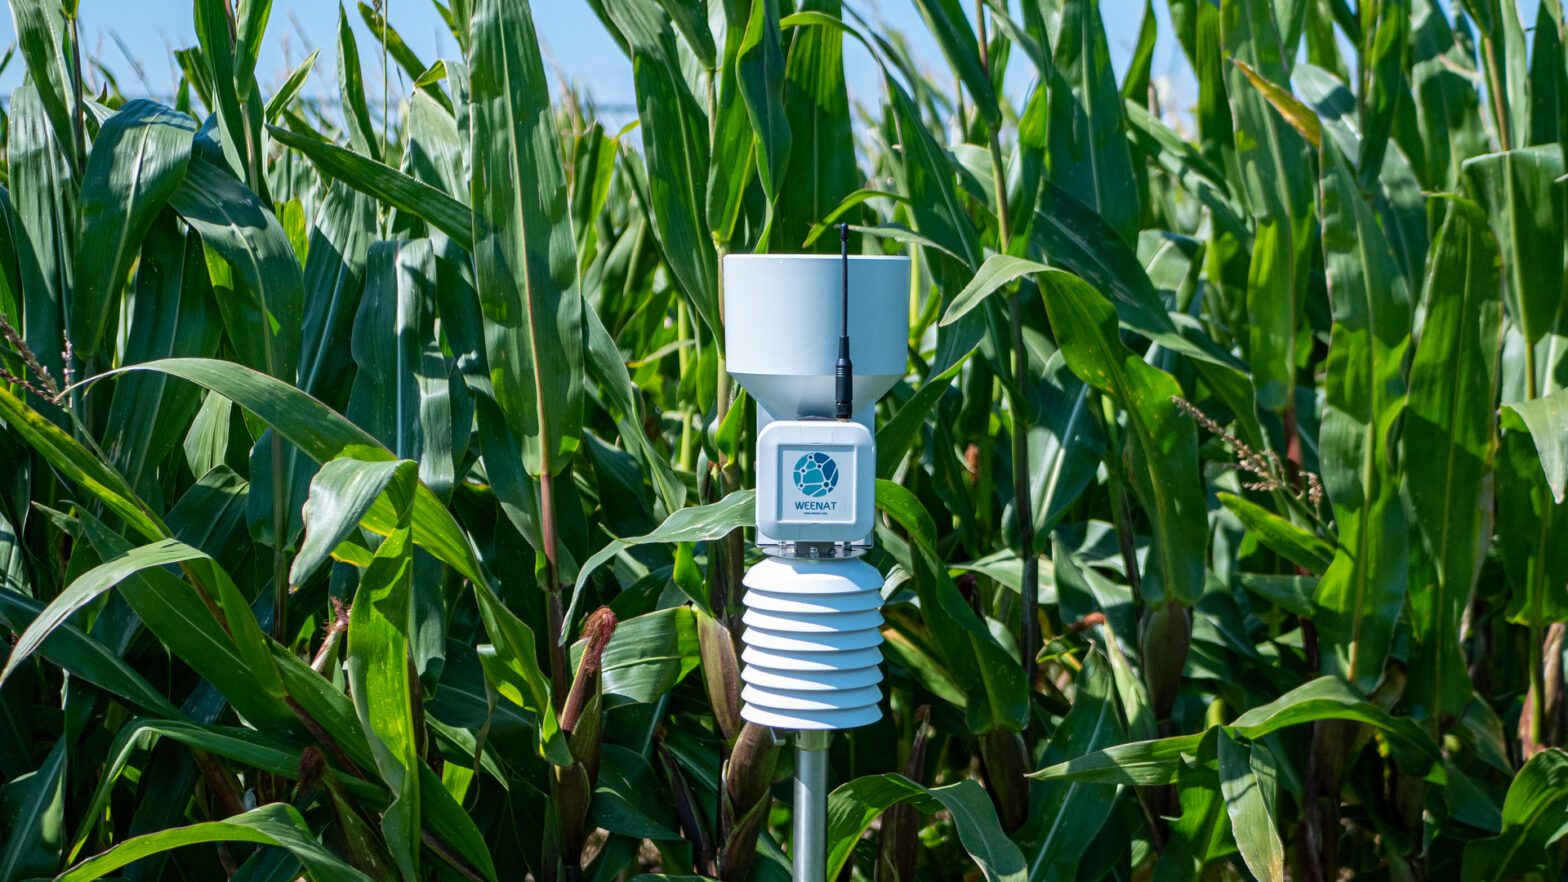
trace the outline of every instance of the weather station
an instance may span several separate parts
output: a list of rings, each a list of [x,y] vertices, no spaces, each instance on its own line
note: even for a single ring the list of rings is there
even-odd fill
[[[910,264],[906,256],[848,256],[848,226],[840,226],[841,255],[730,255],[725,257],[725,334],[729,371],[757,402],[756,465],[756,543],[766,556],[744,576],[743,719],[795,734],[794,875],[795,882],[824,882],[828,753],[832,732],[870,724],[881,717],[882,575],[861,558],[872,543],[876,478],[875,403],[906,374]]]

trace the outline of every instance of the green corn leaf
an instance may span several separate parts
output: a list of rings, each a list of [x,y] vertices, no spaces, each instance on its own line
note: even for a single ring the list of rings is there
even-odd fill
[[[969,781],[928,789],[898,774],[885,774],[858,778],[835,789],[828,797],[827,840],[827,878],[835,878],[850,856],[853,846],[878,815],[891,806],[908,803],[929,814],[945,809],[950,812],[962,843],[989,882],[1024,882],[1026,871],[1023,856],[1015,845],[1003,834],[994,809],[984,790],[975,782]]]
[[[1410,593],[1412,620],[1421,652],[1413,667],[1412,692],[1429,713],[1459,715],[1473,693],[1458,635],[1465,604],[1472,588],[1485,541],[1483,517],[1475,501],[1483,496],[1487,459],[1495,427],[1492,394],[1498,357],[1500,313],[1498,252],[1483,215],[1473,203],[1454,200],[1438,236],[1426,282],[1426,317],[1410,370],[1410,389],[1403,435],[1406,469],[1405,482],[1415,527],[1427,556],[1412,555],[1412,576],[1427,582]]]
[[[1395,717],[1361,697],[1352,686],[1335,677],[1320,677],[1288,692],[1271,703],[1251,709],[1222,728],[1226,734],[1255,740],[1289,727],[1325,720],[1343,720],[1369,724],[1387,734],[1404,771],[1419,777],[1432,773],[1442,760],[1436,744],[1408,717]],[[1206,734],[1200,733],[1114,746],[1034,772],[1029,776],[1042,780],[1063,779],[1100,783],[1117,783],[1135,785],[1159,785],[1175,783],[1186,756],[1195,756]]]
[[[1568,755],[1559,749],[1548,749],[1538,754],[1522,767],[1508,790],[1503,810],[1503,828],[1500,835],[1471,841],[1464,849],[1461,879],[1465,882],[1481,882],[1492,879],[1528,878],[1533,875],[1548,878],[1559,871],[1564,859],[1561,852],[1550,847],[1565,833],[1564,805],[1568,803]]]
[[[485,321],[485,340],[495,398],[513,435],[522,446],[525,466],[532,476],[561,473],[576,448],[582,420],[584,343],[583,304],[576,275],[575,246],[568,209],[568,194],[538,43],[527,4],[486,0],[476,5],[472,27],[471,116],[474,148],[472,193],[475,209],[490,219],[489,228],[475,228],[475,270]]]
[[[279,222],[258,196],[215,166],[198,157],[191,160],[185,177],[169,204],[198,232],[211,253],[234,268],[231,290],[218,292],[218,306],[230,339],[242,363],[287,382],[295,379],[301,342],[303,285],[299,261]]]
[[[1526,143],[1533,145],[1560,143],[1568,144],[1568,117],[1561,104],[1568,96],[1563,74],[1568,68],[1568,57],[1563,54],[1562,32],[1568,29],[1563,20],[1560,3],[1543,3],[1538,6],[1528,78],[1530,102],[1530,129]]]
[[[878,479],[875,486],[877,508],[887,513],[889,517],[906,529],[911,537],[923,544],[927,549],[936,550],[937,532],[934,520],[916,496],[906,488],[891,481]]]
[[[394,528],[380,543],[362,575],[349,615],[348,648],[348,674],[357,714],[365,730],[381,776],[394,796],[381,818],[381,830],[405,879],[419,877],[420,770],[425,765],[419,749],[425,733],[416,731],[413,690],[419,688],[408,660],[410,647],[409,628],[414,560],[411,532],[418,466],[404,459],[381,484],[397,519]]]
[[[757,168],[770,203],[776,201],[782,189],[783,177],[791,150],[791,131],[784,104],[785,61],[782,48],[777,5],[765,0],[754,0],[736,60],[739,87],[755,133],[758,159]]]
[[[918,542],[911,545],[911,563],[914,586],[920,599],[921,615],[936,642],[935,653],[945,664],[945,671],[963,692],[966,724],[976,734],[1001,731],[1018,732],[1026,725],[1029,711],[1028,686],[1020,666],[987,627],[986,621],[969,606],[931,547]],[[925,528],[917,521],[903,526],[911,535],[918,536]],[[903,506],[886,509],[888,515],[896,517],[905,513]]]
[[[461,201],[470,197],[468,158],[454,113],[423,92],[416,92],[411,101],[409,110],[408,161],[412,176]],[[466,71],[454,63],[454,80],[460,75],[466,76]],[[600,151],[613,162],[614,151],[606,148]],[[418,210],[426,211],[422,204]]]
[[[1542,455],[1517,406],[1506,406],[1502,412],[1503,435],[1494,466],[1498,505],[1496,531],[1507,580],[1511,588],[1506,614],[1513,622],[1541,625],[1568,618],[1568,598],[1552,587],[1568,577],[1568,503],[1556,503],[1542,466],[1552,454]],[[1523,412],[1541,416],[1554,402],[1554,395],[1528,402]],[[1548,450],[1560,442],[1555,437],[1548,437]]]
[[[98,500],[146,539],[155,541],[170,536],[168,528],[147,506],[117,471],[80,445],[76,440],[0,385],[0,419],[4,420],[8,431],[16,435],[40,454],[83,492]]]
[[[914,0],[931,33],[936,39],[955,74],[969,92],[982,118],[993,130],[1001,124],[1001,110],[991,81],[981,61],[978,50],[978,39],[963,5],[957,0]]]
[[[1545,479],[1555,502],[1563,503],[1565,486],[1568,481],[1568,390],[1560,390],[1537,399],[1506,404],[1504,409],[1516,415],[1528,429],[1536,447]]]
[[[655,530],[642,536],[627,538],[616,538],[586,560],[579,571],[565,620],[571,621],[583,588],[594,571],[627,549],[644,544],[711,541],[723,537],[736,529],[755,525],[755,490],[738,490],[715,503],[681,509],[673,513]]]
[[[1155,868],[1161,880],[1197,878],[1207,863],[1231,851],[1231,837],[1220,787],[1217,757],[1217,733],[1210,728],[1201,739],[1192,762],[1182,763],[1177,772],[1176,785],[1180,812],[1170,825],[1171,834],[1165,850],[1161,852]]]
[[[343,6],[340,3],[337,27],[338,53],[337,78],[338,95],[345,117],[345,126],[353,151],[378,162],[382,160],[381,145],[370,116],[356,38]]]
[[[87,882],[101,878],[126,865],[153,854],[186,845],[216,842],[250,842],[284,847],[299,858],[311,875],[322,882],[373,882],[370,878],[342,861],[318,841],[296,809],[287,804],[271,804],[225,819],[169,829],[132,838],[99,855],[78,864],[57,877],[57,882]]]
[[[1171,350],[1203,362],[1242,370],[1246,366],[1203,334],[1190,339],[1179,333],[1132,248],[1117,235],[1104,218],[1050,181],[1043,182],[1032,232],[1031,252],[1035,257],[1065,268],[1080,276],[1113,303],[1122,325]]]
[[[1120,91],[1123,98],[1135,105],[1142,106],[1148,102],[1153,57],[1158,31],[1158,25],[1151,0],[1146,0],[1141,19],[1138,39],[1127,68]]]
[[[670,803],[656,795],[654,776],[647,760],[636,752],[608,743],[603,748],[600,769],[588,817],[590,823],[613,834],[659,842],[681,842],[681,834],[676,831],[678,824]]]
[[[237,61],[231,41],[229,10],[224,0],[197,0],[194,5],[195,32],[200,45],[200,59],[211,94],[210,108],[216,113],[222,153],[231,173],[254,188],[262,185],[256,177],[260,170],[251,163],[259,159],[260,131],[247,138],[247,109],[236,85]]]
[[[646,160],[645,203],[654,222],[653,229],[681,289],[716,338],[724,338],[719,317],[718,258],[706,222],[706,185],[711,155],[708,121],[682,74],[679,53],[669,18],[653,0],[605,0],[604,7],[626,45],[631,49],[639,115],[641,119]],[[720,160],[737,165],[743,158],[730,154]]]
[[[930,377],[910,399],[901,406],[891,419],[885,422],[878,433],[877,456],[878,475],[882,478],[891,477],[916,440],[923,426],[940,399],[946,394],[951,384],[981,340],[978,334],[969,333],[968,350],[940,373]],[[965,330],[965,325],[959,325],[954,331]]]
[[[982,260],[978,233],[968,212],[960,201],[954,178],[954,171],[946,153],[922,123],[916,107],[904,88],[890,77],[885,77],[891,100],[891,111],[903,149],[894,169],[900,192],[909,199],[908,205],[915,231],[935,243],[962,263],[961,267],[948,263],[945,256],[928,254],[937,263],[947,265],[950,273],[956,270],[971,274],[978,270]]]
[[[278,738],[243,727],[215,726],[184,720],[133,719],[120,728],[109,747],[104,769],[92,796],[85,817],[91,819],[100,817],[124,771],[153,738],[162,739],[287,777],[299,774],[300,743]],[[355,776],[336,772],[346,789],[373,805],[385,804],[387,791],[378,784]],[[74,861],[94,828],[90,821],[78,829],[71,844],[71,856]]]
[[[137,549],[123,556],[109,560],[79,577],[49,603],[20,636],[11,651],[4,669],[0,671],[0,683],[4,682],[53,632],[79,610],[114,588],[123,580],[143,569],[172,565],[206,557],[201,551],[172,539],[166,539]]]
[[[10,4],[17,46],[25,62],[31,82],[27,88],[38,101],[69,166],[75,168],[76,150],[69,105],[72,79],[66,55],[67,37],[61,5],[44,0],[19,0]]]
[[[97,571],[100,577],[114,577],[119,593],[145,625],[182,660],[211,684],[254,726],[290,735],[299,734],[299,725],[282,700],[287,693],[271,654],[271,641],[262,634],[256,618],[225,572],[201,552],[172,540],[135,547],[88,514],[82,520],[86,540],[105,563]],[[184,564],[200,578],[208,596],[200,596],[192,585],[164,567],[171,563]]]
[[[1459,183],[1461,163],[1466,159],[1487,152],[1478,94],[1464,74],[1474,66],[1474,60],[1458,43],[1443,6],[1430,0],[1414,0],[1411,6],[1411,36],[1415,57],[1409,73],[1413,97],[1418,106],[1417,124],[1425,160],[1425,174],[1421,184],[1430,189],[1456,189]]]
[[[21,244],[15,231],[19,224],[8,192],[0,200],[0,242],[0,310],[7,315],[19,315],[19,306],[25,296],[21,288],[21,262],[17,248]]]
[[[1225,729],[1229,732],[1254,740],[1287,727],[1329,719],[1354,721],[1370,725],[1382,731],[1389,737],[1394,754],[1407,774],[1425,775],[1432,764],[1441,763],[1441,755],[1436,744],[1410,717],[1396,717],[1360,696],[1352,685],[1338,678],[1325,676],[1310,681],[1289,691],[1271,703],[1253,708],[1234,719]]]
[[[831,27],[798,28],[791,39],[785,72],[784,107],[792,142],[782,188],[775,203],[774,229],[784,247],[831,252],[837,244],[823,240],[813,248],[810,240],[818,223],[834,223],[834,208],[841,205],[863,183],[855,162],[855,147],[846,80],[844,75],[843,32]],[[813,5],[829,16],[840,15],[842,4],[836,0],[824,0]]]
[[[1127,128],[1122,114],[1123,100],[1117,88],[1098,0],[1069,0],[1062,4],[1060,25],[1049,74],[1049,116],[1046,157],[1051,179],[1106,220],[1125,242],[1134,242],[1141,215],[1138,190],[1127,142]]]
[[[1335,514],[1340,546],[1318,585],[1316,622],[1325,645],[1325,670],[1342,675],[1363,689],[1370,689],[1380,678],[1406,594],[1408,531],[1389,442],[1406,401],[1402,362],[1409,337],[1409,295],[1380,228],[1336,147],[1323,143],[1323,247],[1334,320],[1325,382],[1326,400],[1320,442],[1325,463],[1345,463],[1345,467],[1325,469],[1324,485]]]
[[[326,462],[312,480],[310,494],[304,505],[305,538],[292,564],[289,579],[291,585],[302,585],[354,531],[401,467],[401,461],[367,462],[345,457]]]
[[[1312,614],[1312,599],[1318,579],[1314,576],[1285,576],[1242,573],[1238,574],[1241,585],[1249,591],[1285,610],[1299,616],[1310,618]],[[1322,560],[1324,570],[1332,559],[1331,555]]]
[[[1284,848],[1279,833],[1273,794],[1266,792],[1267,779],[1261,779],[1254,771],[1254,752],[1268,749],[1256,744],[1248,746],[1228,733],[1222,733],[1218,742],[1218,761],[1219,783],[1238,849],[1251,873],[1263,882],[1284,882]]]
[[[0,878],[19,880],[55,872],[61,863],[66,842],[65,819],[69,739],[61,737],[38,767],[0,787],[0,815],[8,821],[7,840],[0,852]]]
[[[733,161],[708,163],[705,212],[706,223],[719,243],[729,243],[734,237],[748,187],[755,179],[758,140],[747,107],[738,73],[739,65],[736,57],[746,28],[744,20],[730,24],[726,41],[727,60],[723,69],[715,74],[719,79],[717,105],[713,111],[715,122],[712,133],[712,150],[715,155],[732,157]],[[762,101],[768,100],[764,91]],[[764,4],[757,4],[760,11]]]
[[[284,383],[239,365],[208,359],[166,359],[121,369],[106,376],[129,371],[153,371],[187,379],[232,400],[252,413],[319,464],[343,456],[350,456],[370,462],[390,461],[396,458],[372,437],[313,398]],[[415,541],[442,561],[477,583],[483,581],[480,564],[447,510],[426,487],[420,492]],[[395,518],[386,504],[373,505],[366,526],[376,532],[388,532]]]
[[[118,306],[118,296],[132,262],[155,217],[180,184],[188,163],[195,123],[188,118],[152,101],[138,99],[123,106],[101,126],[84,173],[80,192],[77,285],[72,298],[71,332],[73,345],[84,359],[96,354],[110,314]]]
[[[454,446],[467,446],[472,414],[464,409],[467,389],[441,351],[436,322],[436,292],[442,271],[430,240],[378,242],[369,248],[367,278],[351,337],[351,347],[359,371],[345,412],[348,418],[374,435],[400,458],[418,460],[422,481],[444,500],[451,495],[455,467]]]
[[[473,251],[476,234],[484,235],[485,222],[460,201],[428,184],[374,160],[310,136],[275,126],[268,126],[273,139],[306,155],[324,175],[402,211],[415,215],[447,235],[467,251]]]
[[[1530,345],[1539,342],[1553,326],[1560,310],[1564,255],[1563,228],[1568,219],[1563,217],[1563,200],[1556,191],[1563,185],[1555,183],[1564,174],[1563,147],[1555,144],[1487,155],[1467,160],[1463,166],[1466,195],[1484,207],[1502,254],[1509,317],[1517,324]]]
[[[1203,736],[1202,732],[1157,740],[1135,742],[1104,748],[1032,773],[1028,777],[1047,781],[1059,779],[1089,783],[1152,786],[1174,784],[1184,756],[1195,755]]]
[[[51,128],[38,88],[28,82],[14,91],[9,109],[7,151],[10,195],[16,224],[13,233],[18,251],[25,342],[57,381],[63,380],[62,350],[70,295],[75,286],[73,248],[76,237],[77,184],[68,140],[60,140]]]
[[[1220,5],[1225,54],[1238,62],[1224,70],[1231,113],[1235,121],[1235,143],[1245,197],[1257,227],[1246,291],[1254,385],[1261,405],[1276,412],[1290,406],[1295,386],[1297,327],[1303,315],[1311,264],[1312,228],[1312,157],[1306,140],[1271,106],[1268,95],[1279,93],[1288,98],[1281,84],[1289,84],[1294,55],[1287,55],[1268,0],[1227,0]]]
[[[1049,269],[1045,264],[1008,255],[995,254],[987,257],[968,284],[952,300],[939,324],[945,326],[953,323],[981,304],[992,292],[1023,276]]]
[[[1241,219],[1242,209],[1237,205],[1225,176],[1207,160],[1197,147],[1182,138],[1178,133],[1141,106],[1130,100],[1124,106],[1124,113],[1131,136],[1149,160],[1158,164],[1215,215],[1215,223],[1244,243],[1250,244],[1251,233]]]
[[[620,621],[604,650],[601,669],[603,694],[606,710],[631,703],[655,703],[700,664],[697,615],[691,607],[681,606],[649,613]],[[571,646],[570,659],[575,670],[586,645],[586,640],[579,640]]]
[[[293,102],[297,98],[309,77],[319,53],[319,49],[311,52],[309,56],[295,68],[267,101],[264,113],[264,120],[270,127]]]
[[[374,234],[375,220],[372,200],[339,181],[328,184],[311,230],[303,277],[306,299],[297,387],[333,406],[343,407],[352,352],[352,323],[362,292],[369,243]],[[343,339],[350,339],[350,347],[340,345]]]
[[[1360,119],[1363,136],[1356,163],[1363,180],[1373,180],[1383,171],[1398,101],[1409,101],[1408,88],[1403,68],[1410,39],[1410,10],[1402,4],[1380,4],[1362,14],[1368,31],[1361,60],[1363,81]]]
[[[1247,500],[1229,493],[1222,492],[1217,494],[1219,501],[1251,531],[1255,533],[1261,543],[1286,559],[1312,573],[1320,575],[1328,570],[1334,559],[1335,550],[1333,545],[1319,538],[1313,533]]]
[[[123,702],[146,711],[170,717],[179,717],[180,711],[129,664],[102,643],[70,623],[65,623],[55,627],[36,649],[37,654],[51,663],[107,691]],[[0,589],[0,622],[16,633],[24,633],[45,609],[44,604],[8,589]]]
[[[1073,844],[1093,841],[1107,821],[1116,802],[1114,792],[1108,786],[1058,779],[1042,784],[1044,811],[1040,814],[1041,830],[1026,849],[1029,882],[1066,882],[1075,878],[1080,856]],[[1105,657],[1097,653],[1089,656],[1076,680],[1073,706],[1052,739],[1069,758],[1080,757],[1122,741],[1125,736],[1116,714],[1116,702],[1112,699],[1113,679]]]
[[[1520,10],[1516,4],[1497,3],[1499,33],[1495,32],[1491,35],[1497,56],[1496,67],[1501,78],[1501,87],[1489,96],[1497,110],[1498,121],[1506,128],[1505,135],[1499,136],[1505,146],[1516,146],[1527,143],[1531,129],[1531,108],[1526,41]]]
[[[257,416],[319,464],[346,455],[369,462],[387,462],[396,458],[373,438],[319,402],[291,386],[236,364],[202,359],[167,359],[121,370],[152,370],[187,379],[231,399]],[[497,646],[498,671],[504,670],[514,683],[524,687],[514,700],[542,714],[545,719],[539,730],[541,750],[548,750],[553,760],[569,756],[549,705],[549,685],[537,664],[532,631],[498,599],[471,543],[448,510],[427,486],[417,486],[412,530],[414,542],[470,581],[487,633]],[[377,498],[360,525],[383,536],[394,530],[397,516],[383,496]],[[293,697],[297,696],[285,670],[285,680]]]
[[[433,81],[424,81],[424,75],[430,69],[410,48],[396,29],[391,27],[385,15],[376,7],[362,1],[357,4],[361,18],[369,31],[383,46],[392,59],[422,93],[434,100],[450,113],[451,101]]]
[[[255,72],[265,30],[269,20],[273,0],[242,0],[237,5],[235,18],[237,24],[234,48],[234,78],[237,97],[242,101],[252,101],[255,84]]]
[[[599,385],[602,398],[617,421],[622,440],[648,471],[652,483],[667,511],[674,512],[683,508],[686,497],[686,487],[676,475],[669,460],[657,450],[643,430],[645,410],[641,394],[633,384],[622,354],[595,310],[588,309],[583,312],[587,328],[587,368]]]
[[[1058,270],[1037,274],[1050,320],[1068,367],[1084,382],[1116,400],[1126,414],[1133,464],[1130,470],[1133,486],[1154,524],[1158,561],[1158,579],[1145,583],[1146,590],[1158,584],[1158,594],[1150,591],[1149,602],[1171,595],[1185,606],[1195,602],[1203,587],[1206,510],[1197,477],[1197,444],[1195,430],[1172,399],[1182,392],[1172,377],[1148,365],[1124,346],[1118,337],[1116,315],[1107,302],[1084,281]]]
[[[907,198],[895,192],[866,188],[850,192],[830,211],[818,221],[812,224],[802,247],[811,249],[819,240],[825,243],[816,249],[821,250],[832,244],[820,239],[823,233],[837,229],[836,222],[843,216],[855,208],[873,199],[885,199],[897,203],[907,204]],[[780,197],[787,197],[789,190]]]
[[[142,239],[129,334],[118,356],[121,364],[132,364],[164,357],[210,357],[217,354],[222,332],[221,320],[212,301],[203,248],[199,238],[183,229],[172,212],[163,212]],[[99,446],[133,486],[145,489],[155,470],[179,446],[201,402],[199,390],[158,375],[131,375],[119,379]]]

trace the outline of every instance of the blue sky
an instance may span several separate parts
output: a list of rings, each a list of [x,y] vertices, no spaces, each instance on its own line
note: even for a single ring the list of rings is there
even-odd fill
[[[171,96],[177,78],[169,50],[195,44],[190,0],[82,0],[80,9],[85,47],[114,73],[126,95]],[[531,8],[549,62],[570,79],[586,87],[598,103],[609,105],[631,105],[635,98],[630,64],[583,0],[534,0]],[[304,94],[319,97],[335,95],[337,3],[304,0],[274,0],[271,19],[257,75],[266,93],[313,49],[322,50]],[[425,62],[456,53],[455,44],[430,0],[385,0],[391,23]],[[851,6],[872,21],[883,21],[907,34],[918,58],[933,70],[944,68],[940,52],[910,0],[850,0]],[[1115,66],[1121,71],[1136,39],[1144,0],[1101,0]],[[847,40],[847,76],[851,93],[862,102],[874,103],[880,99],[881,85],[875,64],[859,45]],[[358,33],[367,84],[379,96],[380,53],[351,0],[346,10]],[[1155,59],[1154,73],[1174,73],[1183,65],[1161,2],[1155,4],[1162,30]],[[0,75],[0,94],[8,95],[22,80],[19,58]],[[1021,58],[1007,90],[1020,103],[1029,84]],[[0,20],[0,46],[14,40],[14,22],[8,14]],[[141,76],[128,57],[140,62]],[[395,69],[392,91],[398,91]]]
[[[191,0],[80,0],[84,45],[115,75],[127,96],[171,96],[177,79],[169,50],[194,45]],[[630,64],[583,0],[534,0],[532,6],[537,30],[547,53],[547,63],[589,92],[601,106],[631,106],[635,98]],[[334,98],[338,4],[319,0],[274,0],[271,20],[257,74],[266,94],[314,48],[322,50],[305,92],[306,97]],[[391,23],[426,63],[457,53],[455,44],[430,0],[384,0]],[[848,0],[851,7],[873,22],[880,22],[906,33],[917,57],[932,71],[946,69],[938,49],[910,0]],[[1169,75],[1176,89],[1167,104],[1182,110],[1196,100],[1195,88],[1171,31],[1164,0],[1154,3],[1160,28],[1153,65],[1154,76]],[[1136,40],[1144,0],[1100,0],[1115,69],[1121,74]],[[846,40],[846,74],[852,98],[872,105],[880,101],[882,89],[875,62],[856,42]],[[380,95],[380,51],[352,4],[347,12],[358,33],[368,91]],[[1018,58],[1007,83],[1008,95],[1020,106],[1030,85],[1028,65]],[[0,76],[0,95],[7,96],[22,80],[22,64],[16,58]],[[1539,0],[1518,0],[1526,29],[1533,25]],[[12,18],[0,17],[0,46],[15,39]],[[391,91],[400,91],[395,65]]]

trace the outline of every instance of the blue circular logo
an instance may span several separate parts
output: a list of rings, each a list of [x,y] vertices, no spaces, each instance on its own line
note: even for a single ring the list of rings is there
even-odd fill
[[[815,498],[824,496],[835,490],[839,477],[839,471],[836,463],[832,457],[822,451],[804,454],[797,462],[793,470],[793,481],[798,490],[807,496]]]

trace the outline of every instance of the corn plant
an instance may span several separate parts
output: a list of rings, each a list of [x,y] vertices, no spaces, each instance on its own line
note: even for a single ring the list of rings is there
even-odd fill
[[[272,7],[266,0],[195,0],[174,106],[128,97],[81,44],[75,0],[11,0],[24,83],[5,106],[0,171],[0,621],[11,644],[0,678],[0,879],[448,880],[789,879],[791,844],[788,736],[740,719],[741,576],[752,561],[754,407],[724,369],[723,255],[831,251],[845,222],[858,253],[912,255],[908,374],[878,408],[876,565],[886,577],[883,719],[834,739],[827,876],[873,880],[1559,879],[1568,853],[1568,507],[1568,174],[1568,29],[1559,0],[1543,0],[1532,24],[1509,1],[1169,0],[1166,11],[1197,101],[1178,108],[1151,69],[1158,29],[1148,1],[1119,82],[1098,0],[913,0],[947,67],[936,75],[853,0],[589,0],[634,71],[638,124],[610,132],[582,92],[551,92],[527,0],[438,2],[458,54],[420,59],[379,4],[340,10],[335,73],[306,60],[265,92],[257,69]],[[883,79],[877,104],[850,104],[843,51],[869,50]],[[361,62],[375,53],[411,87],[367,81]],[[331,106],[300,97],[312,76],[336,81]],[[1002,89],[1009,70],[1027,73],[1021,104]]]

